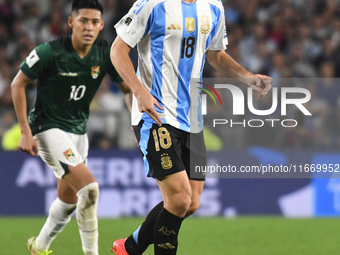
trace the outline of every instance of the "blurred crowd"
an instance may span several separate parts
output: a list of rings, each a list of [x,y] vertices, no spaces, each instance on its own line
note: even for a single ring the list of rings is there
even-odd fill
[[[222,126],[214,129],[206,127],[206,134],[211,142],[207,144],[208,149],[215,150],[226,148],[244,148],[250,145],[267,146],[277,148],[286,148],[329,149],[340,148],[340,88],[339,84],[340,70],[340,0],[223,0],[229,45],[227,51],[237,62],[252,72],[268,75],[274,78],[273,86],[279,88],[286,86],[304,87],[310,91],[312,98],[305,106],[313,116],[305,116],[297,107],[292,106],[287,109],[287,116],[280,116],[279,110],[276,119],[294,119],[298,121],[298,127],[288,128],[281,125],[270,126],[269,121],[261,128],[254,128],[239,126]],[[0,0],[0,140],[5,140],[8,134],[15,132],[17,124],[10,92],[10,85],[22,62],[36,45],[71,33],[67,23],[67,18],[70,14],[72,0]],[[133,150],[136,146],[129,122],[129,114],[117,88],[109,79],[105,79],[92,104],[88,128],[90,144],[92,148],[109,149],[116,148]],[[135,1],[127,0],[101,0],[104,6],[105,27],[101,34],[105,39],[113,41],[116,35],[113,26],[129,9]],[[232,101],[227,91],[221,91],[225,103],[223,108],[208,107],[207,121],[215,116],[221,116],[222,112],[230,119],[237,121],[270,118],[265,116],[253,116],[248,113],[244,116],[232,116],[231,108]],[[269,109],[272,103],[270,94],[265,98],[260,99],[254,96],[254,108],[259,109]],[[27,86],[28,108],[32,107],[36,91],[36,83]],[[203,77],[222,78],[223,75],[206,64]],[[132,61],[136,64],[137,60],[136,49],[131,52]]]

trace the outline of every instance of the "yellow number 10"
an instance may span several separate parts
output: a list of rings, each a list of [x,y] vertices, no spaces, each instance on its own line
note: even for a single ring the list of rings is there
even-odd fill
[[[171,140],[170,135],[167,129],[163,127],[162,127],[158,129],[158,137],[157,135],[157,131],[155,130],[153,130],[153,135],[155,143],[155,147],[156,151],[158,151],[160,150],[160,146],[164,149],[168,149],[171,145]],[[158,138],[159,135],[159,140]]]

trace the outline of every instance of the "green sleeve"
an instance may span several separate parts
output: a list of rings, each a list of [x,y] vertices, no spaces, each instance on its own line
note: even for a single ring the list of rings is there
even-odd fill
[[[47,42],[38,46],[33,50],[31,52],[27,58],[21,63],[20,68],[23,73],[28,77],[33,80],[38,78],[39,76],[45,72],[51,67],[53,63],[52,56],[52,51],[49,43]]]
[[[114,83],[119,83],[123,82],[123,80],[116,70],[112,64],[111,65],[111,66],[108,72],[112,81],[116,82]]]

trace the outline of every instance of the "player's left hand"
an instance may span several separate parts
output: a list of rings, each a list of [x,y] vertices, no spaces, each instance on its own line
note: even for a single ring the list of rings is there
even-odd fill
[[[20,150],[29,154],[32,156],[38,156],[38,147],[36,142],[34,139],[32,134],[30,133],[28,134],[22,133],[19,144],[19,148]]]
[[[273,79],[271,77],[264,75],[258,74],[256,74],[246,78],[249,79],[248,84],[251,88],[255,90],[260,92],[260,97],[264,97],[270,90],[272,86],[271,83]]]
[[[158,112],[157,112],[154,107],[155,105],[158,109],[163,110],[162,106],[158,102],[155,97],[154,97],[143,87],[142,89],[138,91],[135,95],[137,99],[138,107],[140,112],[146,113],[155,121],[158,126],[162,126],[162,121],[160,116]]]

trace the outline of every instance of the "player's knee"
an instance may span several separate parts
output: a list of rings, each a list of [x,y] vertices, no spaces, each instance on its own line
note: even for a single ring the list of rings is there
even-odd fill
[[[86,217],[95,217],[96,213],[96,209],[98,201],[99,195],[99,186],[97,182],[94,182],[87,185],[80,190],[79,190],[77,194],[78,198],[77,211],[77,215],[79,212],[81,216]]]
[[[65,203],[58,198],[56,198],[53,202],[50,208],[49,213],[49,217],[55,221],[60,222],[66,223],[70,221],[71,220],[71,216],[73,212],[76,208],[76,205],[74,204],[69,204]]]
[[[188,217],[193,214],[199,209],[200,205],[200,200],[198,199],[193,199],[189,207],[189,208],[186,213],[185,217]]]
[[[190,195],[184,192],[180,192],[175,194],[172,196],[172,205],[176,207],[177,211],[182,212],[186,212],[189,208],[191,203],[191,199]]]

